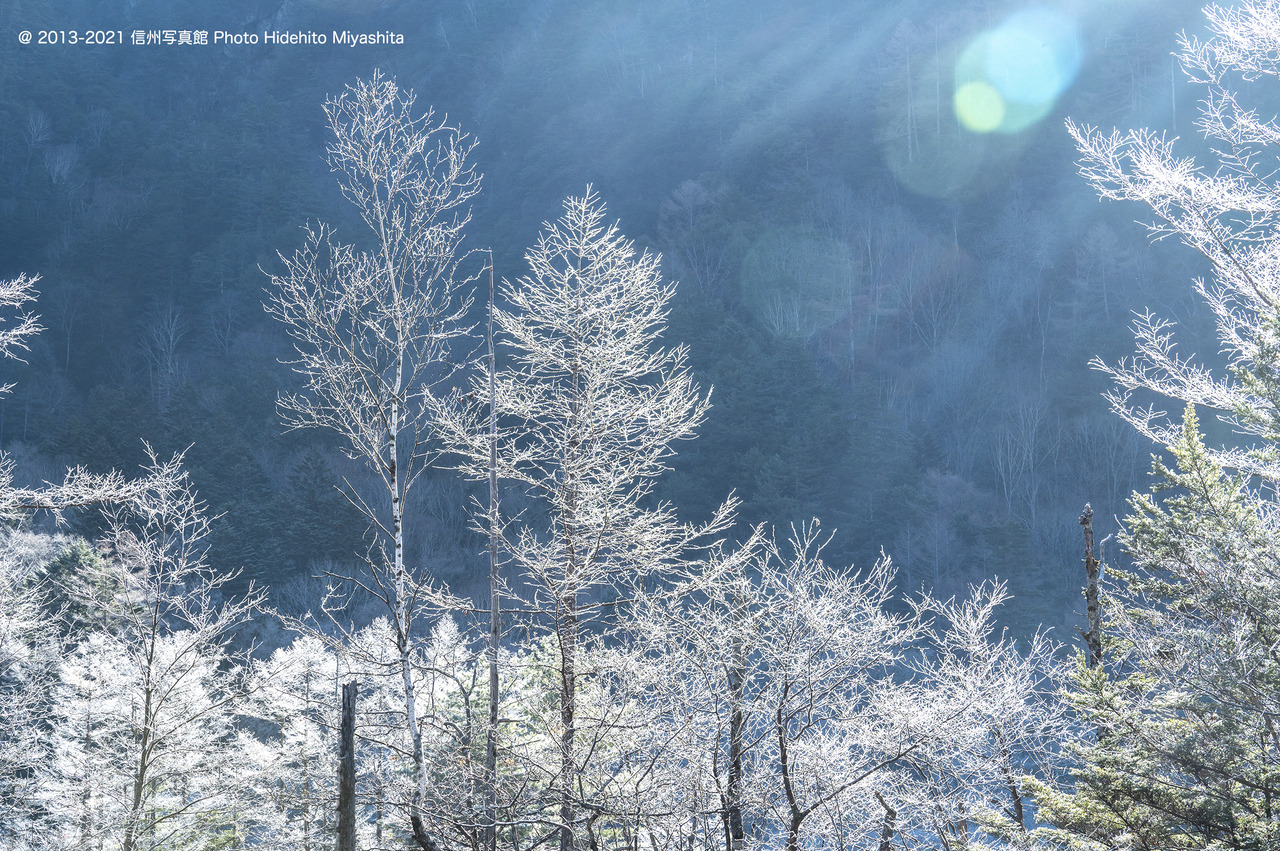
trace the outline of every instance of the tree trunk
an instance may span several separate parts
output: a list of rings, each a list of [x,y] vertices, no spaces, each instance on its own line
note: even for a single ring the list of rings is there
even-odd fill
[[[992,728],[993,736],[997,742],[1001,759],[1001,769],[1010,798],[1010,815],[1017,824],[1019,829],[1024,836],[1028,834],[1025,819],[1025,813],[1022,793],[1018,785],[1018,780],[1014,767],[1014,755],[1004,736],[998,728]]]
[[[563,533],[565,546],[565,575],[560,601],[560,622],[557,626],[561,659],[561,709],[560,822],[559,851],[574,851],[575,757],[576,664],[578,629],[578,585],[580,573],[579,554],[575,541],[578,497],[576,473],[582,442],[580,433],[582,408],[579,368],[575,365],[572,372],[573,398],[570,428],[570,446],[563,463],[565,471],[564,486],[565,500],[562,512]]]
[[[1082,633],[1087,645],[1087,661],[1090,668],[1097,668],[1102,661],[1100,592],[1101,564],[1094,556],[1094,537],[1091,523],[1093,512],[1090,504],[1086,503],[1084,510],[1079,519],[1080,524],[1083,528],[1085,543],[1085,558],[1086,580],[1085,593],[1089,630]]]
[[[561,601],[564,608],[560,638],[561,666],[561,712],[560,817],[561,825],[560,830],[559,851],[574,851],[574,760],[576,691],[576,646],[577,632],[576,595],[572,594]]]
[[[425,802],[427,778],[421,731],[416,714],[416,690],[412,679],[413,611],[409,604],[410,582],[404,562],[403,505],[403,490],[398,455],[401,408],[397,400],[389,405],[388,477],[390,484],[394,561],[393,565],[395,594],[396,634],[404,693],[407,731],[411,739],[415,789],[409,804],[409,816],[414,840],[423,851],[438,851],[438,847],[426,831],[422,816],[422,808]],[[402,392],[403,357],[398,365],[393,394]]]
[[[783,707],[786,703],[790,687],[789,683],[784,682],[783,691],[775,715],[775,725],[779,749],[778,755],[779,767],[782,776],[783,786],[790,817],[787,830],[786,851],[799,851],[799,832],[802,824],[808,813],[800,808],[792,781],[790,756],[786,738],[787,722],[783,714]]]
[[[879,851],[892,851],[892,842],[896,829],[896,823],[897,811],[889,806],[878,790],[873,793],[885,812],[884,820],[882,826],[880,842],[878,847]]]
[[[489,397],[489,546],[491,603],[489,649],[489,713],[486,734],[486,751],[484,772],[485,826],[484,846],[490,851],[497,851],[497,836],[496,742],[499,713],[499,681],[498,660],[501,626],[501,601],[498,568],[498,521],[496,399],[496,369],[493,330],[494,292],[492,253],[489,255],[489,315],[487,332]]]
[[[138,761],[132,783],[131,804],[122,845],[122,851],[134,851],[143,814],[144,789],[149,781],[148,772],[150,762],[153,689],[148,684],[144,689],[144,701],[139,739],[139,752]],[[154,642],[149,649],[147,663],[149,672],[154,650]]]
[[[731,711],[729,745],[729,773],[727,789],[726,823],[728,844],[726,851],[742,851],[745,841],[741,802],[743,774],[743,734],[745,722],[743,709],[746,671],[745,651],[741,629],[745,628],[745,600],[735,594],[733,627],[735,631],[732,641],[732,666],[728,675],[730,689]]]
[[[788,824],[787,835],[785,847],[786,851],[800,851],[799,836],[799,831],[804,819],[804,814],[798,811],[793,811]]]
[[[412,682],[411,647],[407,631],[400,634],[400,663],[405,693],[406,718],[411,738],[415,786],[409,808],[410,821],[414,840],[423,851],[439,851],[438,847],[426,831],[422,815],[422,809],[425,801],[427,779],[422,737],[416,714],[416,691]]]
[[[339,752],[339,781],[337,811],[337,840],[336,851],[356,851],[355,810],[356,778],[354,731],[355,727],[355,706],[359,683],[353,680],[343,684]]]

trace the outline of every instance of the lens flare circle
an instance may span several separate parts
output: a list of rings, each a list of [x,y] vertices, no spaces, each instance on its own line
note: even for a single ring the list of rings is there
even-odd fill
[[[1080,34],[1073,20],[1053,9],[1029,9],[1012,14],[997,27],[979,34],[957,58],[955,106],[957,117],[966,128],[976,133],[1016,133],[1043,119],[1075,79],[1083,58]],[[994,96],[1002,106],[1000,120],[993,124]]]

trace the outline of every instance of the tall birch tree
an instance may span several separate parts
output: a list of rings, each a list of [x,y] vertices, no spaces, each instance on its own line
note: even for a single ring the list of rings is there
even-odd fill
[[[467,160],[475,142],[429,110],[417,114],[414,95],[376,71],[370,81],[360,81],[324,106],[333,137],[327,157],[346,198],[355,205],[373,238],[367,251],[339,242],[328,226],[308,227],[305,245],[291,259],[281,255],[284,271],[271,277],[274,289],[266,310],[284,323],[295,341],[297,358],[291,363],[307,384],[301,393],[281,395],[278,406],[288,426],[328,428],[341,438],[350,457],[364,463],[378,484],[378,496],[369,496],[346,482],[345,494],[370,522],[377,540],[368,555],[367,577],[352,578],[386,605],[393,626],[404,696],[404,725],[410,737],[415,788],[407,808],[416,843],[428,851],[437,846],[426,830],[422,812],[428,784],[412,665],[421,609],[429,595],[427,576],[405,560],[405,499],[433,460],[433,399],[439,385],[450,377],[451,343],[465,332],[461,323],[469,304],[459,272],[460,245],[481,177]]]

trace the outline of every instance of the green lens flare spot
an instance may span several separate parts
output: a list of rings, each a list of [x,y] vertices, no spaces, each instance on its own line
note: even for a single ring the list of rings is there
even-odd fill
[[[965,128],[975,133],[990,133],[1000,128],[1006,114],[1005,101],[996,88],[984,81],[971,81],[960,86],[954,95],[954,109],[958,120]]]

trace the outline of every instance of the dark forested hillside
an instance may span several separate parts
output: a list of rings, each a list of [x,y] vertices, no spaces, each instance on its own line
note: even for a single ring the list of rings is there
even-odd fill
[[[19,0],[0,11],[7,44],[0,57],[0,275],[39,274],[44,332],[25,363],[4,367],[19,385],[0,410],[0,440],[20,462],[20,475],[39,480],[65,462],[128,470],[141,462],[143,438],[164,452],[187,447],[192,479],[216,511],[213,562],[272,582],[360,550],[363,525],[329,487],[340,474],[358,475],[323,433],[282,433],[273,401],[296,380],[280,363],[289,345],[261,310],[266,275],[301,242],[300,224],[323,219],[357,240],[360,227],[324,163],[323,99],[379,67],[480,141],[474,160],[485,176],[467,244],[493,248],[499,277],[522,274],[521,253],[562,196],[592,185],[680,282],[669,341],[690,343],[692,365],[714,401],[702,438],[684,445],[656,495],[698,520],[730,489],[743,499],[742,523],[790,523],[821,515],[840,530],[831,546],[841,559],[869,564],[882,547],[898,561],[904,583],[951,592],[990,575],[1007,576],[1035,621],[1065,622],[1074,606],[1078,506],[1091,500],[1106,535],[1131,488],[1142,484],[1150,448],[1111,418],[1099,396],[1107,383],[1084,366],[1091,357],[1124,354],[1131,310],[1157,305],[1197,327],[1182,283],[1198,262],[1174,245],[1147,251],[1128,211],[1100,206],[1075,176],[1063,116],[1105,124],[1156,124],[1189,131],[1195,92],[1173,84],[1170,33],[1200,24],[1195,3],[1142,2],[1092,5],[1073,23],[1079,70],[1047,108],[1016,132],[975,132],[959,119],[952,100],[967,49],[1021,9],[1020,3],[653,4],[458,2],[425,8],[398,2],[78,2]],[[297,32],[396,32],[404,45],[17,45],[16,32],[96,28],[122,31]],[[446,473],[419,494],[431,534],[408,545],[455,583],[476,576],[460,486]]]

